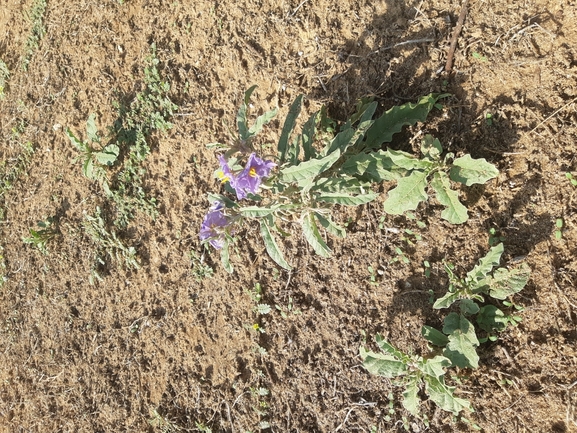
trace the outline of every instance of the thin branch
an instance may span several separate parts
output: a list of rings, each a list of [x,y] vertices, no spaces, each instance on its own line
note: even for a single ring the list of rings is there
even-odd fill
[[[462,8],[456,25],[453,33],[445,67],[445,72],[447,75],[451,74],[452,70],[454,53],[456,48],[458,38],[461,32],[463,25],[467,12],[468,4],[469,0],[464,0]]]

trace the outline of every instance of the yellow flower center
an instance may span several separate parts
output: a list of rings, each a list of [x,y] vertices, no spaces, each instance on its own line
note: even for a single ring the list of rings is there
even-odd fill
[[[217,176],[221,181],[221,183],[224,183],[230,180],[228,176],[225,175],[223,171],[219,171],[217,174]]]
[[[252,177],[256,177],[257,175],[255,168],[251,167],[249,171],[249,175]]]

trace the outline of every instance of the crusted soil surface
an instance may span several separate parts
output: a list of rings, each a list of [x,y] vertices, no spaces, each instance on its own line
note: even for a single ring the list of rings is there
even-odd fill
[[[577,172],[577,3],[573,0],[471,0],[454,55],[453,75],[442,74],[462,4],[454,0],[355,0],[207,1],[115,0],[45,1],[40,32],[35,32],[32,11],[40,0],[0,0],[0,58],[10,71],[0,98],[1,221],[0,230],[0,380],[0,430],[10,432],[255,432],[429,432],[482,431],[488,432],[577,432],[577,264],[577,191],[565,174]],[[209,205],[206,194],[222,189],[213,176],[219,161],[207,143],[226,142],[245,90],[254,85],[252,116],[278,106],[280,115],[262,133],[269,143],[278,138],[291,101],[305,94],[304,115],[326,106],[330,117],[345,122],[360,97],[374,97],[381,111],[433,92],[450,94],[428,119],[396,136],[393,148],[415,151],[423,134],[434,134],[449,152],[486,159],[497,166],[501,174],[484,186],[459,189],[471,219],[456,227],[440,219],[441,207],[433,201],[420,205],[414,219],[385,215],[382,204],[392,184],[374,185],[381,198],[360,208],[337,208],[335,218],[348,229],[346,239],[327,238],[333,253],[328,260],[315,255],[296,227],[280,244],[294,270],[283,271],[266,254],[257,225],[244,228],[231,258],[236,271],[230,275],[221,267],[219,253],[201,246],[197,232]],[[448,287],[442,261],[455,263],[455,272],[463,276],[488,250],[490,230],[505,243],[502,266],[530,265],[531,282],[511,300],[523,309],[521,322],[479,348],[479,369],[453,371],[448,381],[476,410],[458,417],[437,408],[422,392],[421,417],[413,417],[400,405],[402,390],[386,379],[370,375],[361,365],[359,346],[376,349],[373,338],[378,332],[403,351],[423,355],[429,353],[420,329],[425,324],[439,327],[446,312],[431,309],[430,296],[441,297]],[[95,264],[98,246],[86,229],[86,218],[110,207],[101,186],[83,175],[79,153],[65,134],[67,128],[83,139],[88,118],[92,113],[103,136],[115,124],[118,104],[129,105],[144,86],[144,71],[154,43],[161,78],[170,84],[170,98],[177,106],[170,131],[151,134],[143,184],[146,195],[156,198],[158,214],[154,220],[142,211],[116,236],[136,250],[140,269],[127,269],[113,257]],[[50,217],[57,228],[44,253],[22,239]],[[271,306],[268,315],[257,312],[257,303]],[[406,227],[421,236],[407,243]],[[430,277],[425,277],[425,260],[430,264]]]

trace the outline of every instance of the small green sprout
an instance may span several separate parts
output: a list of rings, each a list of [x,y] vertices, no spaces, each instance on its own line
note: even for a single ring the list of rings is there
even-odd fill
[[[564,224],[564,220],[561,218],[557,218],[555,222],[556,229],[554,233],[556,241],[557,240],[561,240],[562,238],[562,231]]]
[[[574,187],[577,187],[577,179],[574,178],[571,173],[567,172],[565,175],[566,177]]]
[[[46,244],[57,235],[57,231],[54,225],[55,221],[53,217],[49,217],[44,221],[38,221],[37,224],[40,229],[39,230],[29,229],[30,237],[23,237],[23,242],[25,243],[34,245],[40,252],[46,255],[48,251],[46,247]]]

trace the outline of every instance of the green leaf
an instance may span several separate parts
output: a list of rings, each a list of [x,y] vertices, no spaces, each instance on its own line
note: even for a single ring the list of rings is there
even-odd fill
[[[280,266],[287,270],[291,270],[290,266],[285,259],[270,231],[270,227],[269,226],[266,219],[260,219],[260,230],[267,252],[272,259]]]
[[[432,160],[439,160],[443,150],[442,146],[439,140],[435,138],[431,135],[427,134],[422,142],[421,147],[421,152],[428,158]]]
[[[489,295],[496,299],[503,300],[512,295],[522,290],[527,283],[530,277],[530,268],[524,264],[519,268],[509,270],[502,268],[497,269],[494,273],[493,276],[487,279],[487,283],[489,286]]]
[[[89,151],[89,147],[75,136],[69,128],[66,128],[66,134],[69,138],[72,143],[77,149],[78,150],[83,153]]]
[[[318,212],[315,212],[315,216],[322,227],[329,233],[336,236],[341,238],[345,238],[347,232],[343,228],[339,226],[332,221],[329,216],[326,218]]]
[[[450,176],[452,180],[459,182],[468,186],[475,184],[484,184],[489,180],[496,177],[499,173],[497,168],[492,164],[487,162],[484,158],[478,159],[474,159],[468,154],[453,160],[453,165],[450,171]]]
[[[425,375],[440,378],[444,376],[445,372],[445,368],[451,365],[450,359],[440,355],[438,355],[431,359],[426,359],[419,363],[417,366]]]
[[[249,138],[257,134],[262,130],[263,126],[267,124],[275,117],[278,112],[277,108],[266,112],[257,118],[255,122],[248,131],[248,135],[245,139]]]
[[[493,305],[486,305],[481,308],[479,313],[476,317],[476,321],[480,328],[490,334],[495,331],[500,332],[504,331],[507,328],[508,320],[503,311],[499,309]]]
[[[438,100],[448,95],[441,95],[431,94],[422,98],[416,103],[409,103],[393,107],[376,120],[366,134],[365,147],[369,149],[376,149],[380,147],[382,143],[391,142],[394,134],[400,132],[405,125],[413,125],[419,121],[423,122]]]
[[[419,387],[419,378],[413,375],[405,386],[405,390],[403,393],[403,400],[402,404],[405,409],[415,416],[418,416],[420,400],[418,397]]]
[[[115,144],[111,144],[107,146],[101,151],[94,153],[96,159],[99,163],[103,165],[112,166],[117,159],[120,151],[119,147]]]
[[[278,206],[267,207],[251,206],[246,206],[248,207],[243,207],[238,210],[238,213],[243,216],[249,218],[261,218],[273,214],[278,208]]]
[[[448,308],[457,300],[461,297],[461,293],[459,292],[447,292],[444,296],[436,300],[436,301],[433,306],[434,309],[437,309]]]
[[[316,126],[317,120],[319,116],[319,111],[311,116],[303,126],[302,133],[300,137],[304,155],[304,160],[306,161],[316,156],[316,151],[313,145],[315,137],[316,131]]]
[[[423,337],[426,339],[432,344],[440,347],[444,347],[448,343],[448,339],[446,335],[436,329],[426,325],[424,325],[421,332]]]
[[[389,378],[393,378],[407,374],[407,366],[402,362],[389,355],[367,351],[361,347],[360,351],[360,355],[363,360],[363,367],[373,374]]]
[[[427,184],[427,172],[419,171],[414,171],[409,176],[399,179],[396,187],[388,192],[388,197],[384,204],[384,211],[390,214],[398,215],[411,210],[415,210],[419,203],[427,199],[425,188]]]
[[[225,242],[221,250],[221,262],[223,266],[223,267],[228,273],[232,273],[234,269],[230,262],[229,247],[229,242],[225,241]]]
[[[392,161],[394,165],[407,170],[429,170],[435,165],[432,161],[425,159],[419,159],[413,155],[406,152],[390,149],[386,151]]]
[[[467,208],[459,201],[459,196],[457,191],[452,190],[448,176],[443,172],[436,172],[433,176],[431,183],[432,188],[435,190],[437,199],[442,205],[446,207],[441,213],[441,217],[453,224],[462,224],[468,220]]]
[[[244,97],[243,102],[239,108],[237,115],[237,126],[239,131],[239,135],[241,140],[246,140],[250,137],[246,114],[251,95],[257,86],[255,85],[248,89],[245,93]]]
[[[329,257],[332,252],[326,244],[319,231],[312,213],[307,213],[303,219],[302,225],[303,231],[305,238],[308,242],[313,248],[316,254],[326,258]]]
[[[88,138],[93,142],[98,142],[101,140],[98,136],[98,132],[95,121],[95,114],[91,113],[88,118],[86,126],[86,130]]]
[[[342,131],[335,136],[327,145],[320,154],[325,155],[329,155],[332,153],[339,152],[339,155],[343,153],[351,144],[356,131],[351,128],[349,128]]]
[[[408,357],[389,343],[379,334],[375,335],[375,340],[380,349],[393,356],[401,360],[407,360]]]
[[[407,171],[394,164],[389,155],[386,151],[381,150],[367,154],[363,153],[356,154],[348,158],[341,167],[343,173],[359,177],[359,179],[377,182],[396,180],[402,177]]]
[[[463,409],[472,410],[471,404],[466,400],[454,396],[454,387],[450,387],[445,384],[443,375],[442,377],[425,376],[426,392],[434,403],[435,403],[442,409],[446,411],[451,412],[455,415],[458,415]]]
[[[301,93],[295,100],[291,105],[282,130],[280,138],[278,143],[279,161],[280,164],[284,163],[287,155],[289,139],[301,110],[302,104],[303,95]]]
[[[471,315],[476,314],[478,313],[480,309],[477,303],[475,302],[471,299],[461,299],[459,306],[460,310],[463,315]]]
[[[448,335],[448,342],[443,353],[446,357],[450,359],[453,365],[463,368],[478,368],[479,357],[475,349],[479,344],[474,327],[470,321],[462,315],[453,312],[446,317],[443,332]]]
[[[502,243],[499,244],[491,248],[487,255],[481,259],[480,259],[478,264],[472,270],[467,273],[467,282],[480,283],[484,280],[494,267],[499,265],[501,255],[504,251],[504,247]]]
[[[316,197],[317,202],[318,201],[334,204],[338,204],[346,206],[357,206],[365,204],[376,199],[380,194],[371,191],[364,194],[353,196],[348,194],[342,193],[322,193]]]
[[[322,173],[330,168],[340,157],[340,151],[336,151],[320,159],[313,159],[303,162],[297,166],[293,165],[280,169],[280,177],[282,181],[288,183],[295,182],[299,183],[305,181],[309,181],[315,178]]]
[[[313,185],[313,189],[320,193],[342,193],[357,194],[361,192],[363,187],[369,187],[369,183],[359,181],[357,178],[348,176],[339,176],[341,177],[319,178]]]

